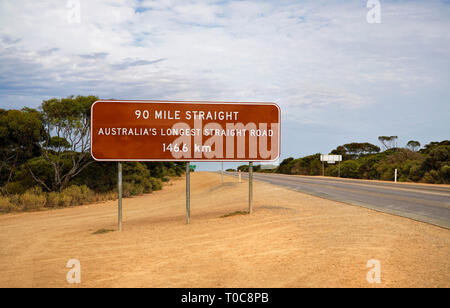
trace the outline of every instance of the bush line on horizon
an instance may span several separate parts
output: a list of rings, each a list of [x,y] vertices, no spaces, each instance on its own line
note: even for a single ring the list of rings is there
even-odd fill
[[[337,147],[331,154],[343,155],[343,160],[340,165],[336,164],[324,164],[325,168],[325,175],[328,176],[338,177],[340,167],[340,177],[347,178],[394,181],[394,170],[397,169],[398,173],[398,181],[403,182],[418,182],[434,184],[450,184],[450,140],[446,140],[439,142],[432,142],[426,145],[422,149],[417,150],[417,142],[414,141],[413,148],[409,148],[412,142],[408,142],[407,148],[389,148],[382,152],[379,152],[379,148],[373,145],[366,143],[352,143]],[[322,163],[320,160],[320,153],[296,159],[292,157],[283,160],[277,168],[272,170],[263,170],[260,165],[254,166],[254,172],[276,173],[298,175],[322,175]],[[248,172],[248,165],[241,165],[236,169],[244,172]],[[364,149],[370,149],[365,153]],[[234,169],[227,169],[230,171]]]
[[[23,211],[36,211],[40,210],[78,206],[118,199],[118,194],[116,190],[101,193],[97,193],[90,189],[85,185],[78,186],[73,184],[59,192],[43,192],[41,188],[37,186],[29,189],[22,194],[4,195],[0,195],[0,213],[5,213]],[[134,184],[127,182],[123,184],[123,197],[130,197],[150,193],[154,191],[162,189],[162,181],[151,177],[151,186],[145,186],[138,184]]]

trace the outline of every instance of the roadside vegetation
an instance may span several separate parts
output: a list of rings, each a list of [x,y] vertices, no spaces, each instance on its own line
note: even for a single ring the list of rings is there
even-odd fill
[[[351,143],[342,145],[333,150],[330,154],[342,155],[343,159],[340,165],[324,163],[326,176],[338,176],[340,167],[340,176],[346,178],[381,180],[393,181],[396,168],[398,173],[398,181],[405,182],[418,182],[440,184],[450,184],[450,141],[432,142],[421,148],[419,142],[412,140],[403,148],[397,147],[397,136],[380,136],[379,139],[383,149],[370,143]],[[261,170],[259,165],[254,167],[254,172],[269,172],[286,174],[309,175],[322,175],[322,162],[320,162],[320,153],[296,159],[292,157],[283,160],[275,170]],[[243,172],[248,172],[248,165],[242,165],[237,168]]]
[[[73,206],[109,200],[117,198],[117,162],[95,162],[90,155],[90,107],[98,98],[94,96],[72,96],[67,98],[45,100],[38,109],[24,108],[20,110],[8,110],[0,109],[0,212],[23,211]],[[163,183],[169,181],[169,178],[184,175],[185,163],[145,162],[128,162],[123,164],[123,196],[128,197],[162,189]]]

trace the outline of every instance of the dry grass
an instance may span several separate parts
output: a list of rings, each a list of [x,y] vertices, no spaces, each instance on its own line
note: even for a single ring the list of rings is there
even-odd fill
[[[240,215],[248,215],[249,213],[245,211],[237,211],[227,214],[224,215],[220,217],[222,218],[224,218]]]
[[[2,196],[0,194],[0,213],[7,213],[13,211],[17,209],[16,205],[13,204],[8,197]]]
[[[113,232],[115,231],[111,229],[107,229],[101,228],[103,229],[100,229],[92,233],[94,235],[103,234],[111,232]]]
[[[0,196],[0,212],[5,213],[21,211],[36,211],[48,208],[59,208],[107,201],[117,199],[117,192],[114,191],[106,193],[96,193],[89,189],[86,185],[78,186],[73,185],[73,186],[68,187],[61,192],[54,192],[46,193],[37,187],[32,188],[21,195],[4,196]]]

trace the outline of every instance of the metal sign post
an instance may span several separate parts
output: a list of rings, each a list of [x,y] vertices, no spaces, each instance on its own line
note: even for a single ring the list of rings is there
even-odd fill
[[[223,162],[221,162],[221,183],[223,184],[224,183],[223,178],[223,174],[224,170],[223,166]]]
[[[190,164],[188,161],[186,164],[186,223],[189,224],[190,222]]]
[[[250,215],[252,213],[253,197],[253,162],[250,162],[249,165],[249,209],[248,211]]]
[[[118,231],[122,232],[122,164],[120,161],[118,164]]]

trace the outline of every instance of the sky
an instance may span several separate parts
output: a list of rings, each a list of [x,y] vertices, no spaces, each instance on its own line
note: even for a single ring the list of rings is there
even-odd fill
[[[103,99],[153,99],[176,100],[249,101],[276,102],[282,109],[281,158],[298,157],[318,153],[328,153],[339,145],[351,142],[369,142],[379,145],[377,137],[381,135],[397,135],[400,147],[413,138],[423,144],[450,138],[450,1],[297,1],[281,0],[277,1],[103,0],[0,0],[0,108],[19,109],[26,106],[36,108],[46,99],[74,95],[96,95]],[[220,163],[197,163],[199,170],[218,170]],[[374,2],[380,13],[374,23]],[[237,164],[226,163],[225,168],[233,167]]]

